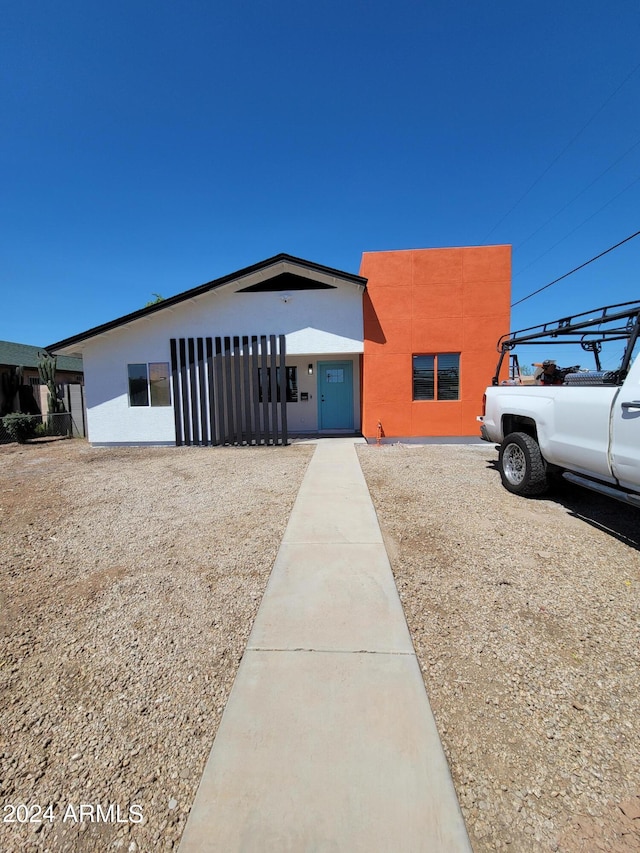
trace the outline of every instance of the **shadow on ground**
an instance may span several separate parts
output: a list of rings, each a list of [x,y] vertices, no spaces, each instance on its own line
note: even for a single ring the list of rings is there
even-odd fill
[[[551,491],[544,495],[541,499],[552,500],[565,507],[569,514],[604,532],[640,552],[640,510],[611,498],[608,498],[560,479],[554,485]],[[487,467],[499,473],[497,459],[487,459]]]

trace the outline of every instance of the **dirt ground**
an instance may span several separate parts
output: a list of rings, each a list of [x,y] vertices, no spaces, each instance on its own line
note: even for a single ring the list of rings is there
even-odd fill
[[[0,600],[0,851],[167,851],[176,849],[294,500],[314,447],[91,449],[81,440],[0,447],[0,533],[2,549]],[[359,455],[382,526],[394,573],[475,852],[502,850],[629,853],[640,850],[640,694],[640,512],[569,487],[550,499],[524,500],[501,488],[492,446],[482,446],[360,447]]]
[[[359,457],[377,510],[401,598],[475,853],[494,851],[588,853],[602,850],[629,853],[640,849],[640,511],[567,485],[550,498],[534,500],[515,497],[501,487],[493,445],[408,447],[408,446],[359,447]]]
[[[2,853],[41,851],[170,850],[177,846],[295,498],[313,448],[153,448],[91,449],[82,440],[0,447],[0,539],[3,548],[0,587],[0,846]]]

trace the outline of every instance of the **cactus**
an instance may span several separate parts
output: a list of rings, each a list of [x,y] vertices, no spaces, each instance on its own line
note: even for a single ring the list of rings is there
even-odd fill
[[[55,381],[56,366],[57,362],[57,357],[51,355],[45,351],[38,353],[39,362],[38,363],[38,371],[42,383],[48,386]]]
[[[44,351],[39,354],[38,372],[42,383],[46,385],[48,389],[48,415],[64,412],[64,407],[62,403],[58,398],[57,389],[55,380],[56,370],[57,358]]]

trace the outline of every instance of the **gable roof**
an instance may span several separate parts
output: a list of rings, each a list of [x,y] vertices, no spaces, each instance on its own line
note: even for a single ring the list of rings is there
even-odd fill
[[[38,368],[39,355],[46,348],[5,341],[0,341],[0,365]],[[78,373],[83,373],[82,359],[78,357],[66,356],[57,356],[56,370]]]
[[[282,253],[258,263],[173,296],[76,335],[49,345],[46,350],[53,351],[65,349],[123,325],[171,307],[182,302],[234,283],[243,285],[237,292],[249,293],[276,290],[330,289],[336,287],[336,282],[351,284],[362,290],[366,287],[367,279],[355,274],[349,273]]]

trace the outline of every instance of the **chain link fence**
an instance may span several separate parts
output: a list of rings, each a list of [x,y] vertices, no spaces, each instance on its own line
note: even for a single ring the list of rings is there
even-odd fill
[[[84,435],[83,429],[79,427],[71,413],[66,412],[41,415],[11,414],[0,417],[0,444],[7,444],[15,442],[26,442],[40,438],[55,437],[76,437]]]

